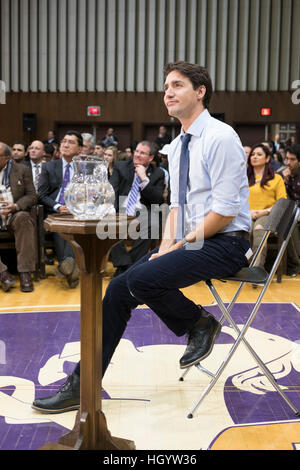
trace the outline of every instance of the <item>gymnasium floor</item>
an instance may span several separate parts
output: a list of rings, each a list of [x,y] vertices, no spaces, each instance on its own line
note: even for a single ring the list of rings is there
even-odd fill
[[[300,421],[267,382],[242,344],[214,389],[197,410],[193,419],[188,419],[187,415],[209,379],[193,367],[183,382],[177,381],[181,373],[177,363],[185,348],[185,340],[174,336],[145,305],[133,312],[131,320],[103,381],[103,408],[111,434],[133,440],[138,450],[197,450],[201,449],[244,450],[287,450],[300,449]],[[20,293],[18,282],[8,293],[0,292],[0,450],[34,450],[49,442],[56,442],[60,436],[73,428],[76,411],[54,415],[42,415],[30,408],[34,398],[54,393],[74,367],[79,358],[80,316],[79,312],[80,288],[69,290],[63,281],[54,277],[54,267],[47,266],[47,279],[37,282],[33,293]],[[264,298],[264,302],[247,335],[249,341],[269,367],[294,404],[300,409],[300,276],[293,278],[284,277],[281,284],[273,282]],[[232,330],[225,325],[211,354],[202,364],[214,370],[218,359],[224,357],[232,341]],[[184,290],[185,294],[219,317],[219,313],[205,284],[198,284]],[[238,324],[242,324],[259,292],[246,285],[233,312]],[[216,285],[224,301],[230,301],[236,285],[218,282]],[[103,283],[103,292],[113,274],[109,264]]]

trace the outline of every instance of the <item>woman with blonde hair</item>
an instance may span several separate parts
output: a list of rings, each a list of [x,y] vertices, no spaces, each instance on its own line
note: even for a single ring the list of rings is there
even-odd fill
[[[275,173],[270,163],[271,157],[269,149],[264,144],[256,144],[251,150],[249,155],[247,172],[249,184],[249,204],[252,220],[251,235],[253,240],[252,245],[252,251],[256,251],[260,243],[264,233],[264,227],[271,209],[278,199],[287,197],[285,185],[283,179],[279,174]],[[264,267],[267,251],[267,245],[260,256],[259,265]]]
[[[114,165],[118,159],[118,151],[116,147],[114,146],[110,146],[106,148],[104,152],[104,159],[107,161],[108,165],[108,181],[111,177],[113,172]]]

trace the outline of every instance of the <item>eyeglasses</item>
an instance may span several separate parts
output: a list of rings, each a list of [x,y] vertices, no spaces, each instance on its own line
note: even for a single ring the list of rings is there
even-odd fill
[[[150,156],[150,153],[149,153],[142,151],[135,150],[134,153],[142,156]]]

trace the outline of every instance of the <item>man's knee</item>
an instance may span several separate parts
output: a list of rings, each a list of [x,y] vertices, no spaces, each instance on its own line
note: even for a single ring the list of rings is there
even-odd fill
[[[123,292],[127,290],[127,283],[124,274],[126,274],[126,272],[123,274],[121,274],[110,281],[106,289],[105,295],[104,299],[108,299],[121,296]]]
[[[127,275],[127,286],[130,294],[140,302],[143,302],[154,294],[155,287],[151,276],[147,276],[145,270],[145,266],[138,266],[134,269],[130,270]]]
[[[34,229],[34,223],[30,215],[27,211],[20,211],[16,213],[15,212],[13,219],[11,223],[11,226],[14,231],[21,229],[32,230]]]

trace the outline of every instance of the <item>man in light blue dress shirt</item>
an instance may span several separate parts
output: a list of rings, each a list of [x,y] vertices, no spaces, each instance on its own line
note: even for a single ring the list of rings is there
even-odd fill
[[[103,300],[103,375],[108,366],[112,356],[125,330],[133,309],[142,304],[147,304],[177,336],[188,335],[187,347],[179,362],[182,369],[195,364],[209,355],[221,328],[220,324],[210,313],[184,296],[181,289],[203,280],[214,279],[232,275],[248,264],[247,257],[249,250],[249,233],[251,221],[248,203],[248,183],[246,173],[246,156],[238,136],[231,127],[211,117],[207,109],[212,92],[211,81],[206,69],[198,65],[180,62],[165,66],[165,92],[164,99],[169,115],[178,118],[182,125],[181,134],[171,143],[169,155],[169,168],[171,184],[171,204],[162,241],[158,250],[146,255],[125,272],[110,282]],[[80,362],[57,395],[34,401],[33,408],[45,412],[60,412],[79,408],[79,392]],[[182,192],[181,154],[190,157],[183,161],[190,163],[187,174],[187,185]],[[182,193],[185,199],[185,215],[181,219]],[[184,230],[178,238],[180,220],[185,221]],[[181,136],[189,141],[184,151]]]

